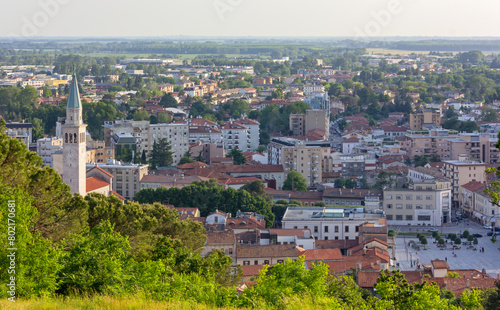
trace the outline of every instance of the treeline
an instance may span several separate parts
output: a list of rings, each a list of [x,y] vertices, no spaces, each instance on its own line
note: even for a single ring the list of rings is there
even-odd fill
[[[275,216],[272,212],[272,205],[264,198],[260,196],[253,196],[247,191],[243,189],[237,190],[232,188],[224,189],[223,186],[218,184],[216,179],[212,179],[208,182],[195,182],[191,185],[180,188],[175,187],[169,188],[160,187],[155,190],[150,188],[141,190],[135,195],[134,200],[140,203],[150,203],[159,202],[165,204],[170,204],[176,207],[191,207],[199,209],[201,216],[205,217],[210,213],[218,210],[235,215],[239,211],[255,212],[264,216],[268,228],[273,225]]]

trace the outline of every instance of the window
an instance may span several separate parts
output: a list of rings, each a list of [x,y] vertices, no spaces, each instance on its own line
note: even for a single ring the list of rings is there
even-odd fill
[[[243,265],[250,265],[250,261],[243,261]]]
[[[339,237],[337,236],[335,236],[335,240],[339,240]]]
[[[328,236],[326,236],[325,235],[324,240],[328,240]]]
[[[389,220],[393,220],[393,215],[386,215],[388,221]]]
[[[283,263],[285,261],[281,260],[277,260],[277,263]]]
[[[349,240],[349,237],[347,236],[346,235],[345,240]]]
[[[308,229],[308,226],[304,226],[304,229]]]
[[[416,205],[416,209],[422,209],[422,205]]]
[[[324,228],[324,232],[327,233],[329,232],[328,226],[325,226]]]
[[[398,200],[402,200],[402,198],[403,196],[398,194],[397,196],[396,194],[396,199]]]
[[[359,232],[359,226],[355,226],[355,232]]]
[[[397,204],[396,207],[396,209],[403,209],[403,205],[401,204]]]
[[[422,200],[423,198],[422,197],[424,196],[420,195],[416,195],[416,200]]]
[[[318,233],[318,226],[314,226],[314,233]]]
[[[426,200],[432,200],[432,196],[431,195],[427,195],[426,198]]]
[[[406,195],[406,200],[412,200],[413,199],[413,195]]]
[[[413,220],[413,216],[411,215],[406,215],[406,220],[408,221],[412,221]]]
[[[233,253],[233,249],[231,248],[228,249],[228,254],[232,255]]]
[[[387,194],[389,195],[386,195],[386,199],[392,199],[392,195],[391,194]]]
[[[269,260],[264,260],[264,264],[267,265],[265,264],[269,265]]]
[[[255,260],[254,263],[254,265],[258,265],[258,260]]]
[[[401,221],[403,220],[403,215],[396,215],[396,220]]]
[[[430,221],[430,217],[431,219],[430,215],[419,215],[418,217],[418,221]]]
[[[387,204],[386,207],[388,209],[392,209],[392,204]]]
[[[339,232],[339,226],[335,226],[334,230],[336,234],[337,233]]]
[[[349,232],[349,226],[345,226],[345,232]]]
[[[431,208],[432,210],[432,205],[426,205],[426,209],[430,210]]]
[[[407,204],[406,207],[406,209],[412,209],[413,208],[412,204]]]

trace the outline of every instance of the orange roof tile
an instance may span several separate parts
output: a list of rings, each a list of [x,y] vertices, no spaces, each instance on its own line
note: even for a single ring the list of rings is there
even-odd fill
[[[86,179],[86,193],[91,192],[104,187],[109,187],[110,185],[110,183],[106,182],[103,180],[97,177],[91,177]]]

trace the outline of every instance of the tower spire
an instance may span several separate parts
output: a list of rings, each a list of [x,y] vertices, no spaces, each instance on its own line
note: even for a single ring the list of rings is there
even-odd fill
[[[67,104],[67,108],[80,108],[82,107],[79,93],[78,84],[75,71],[75,67],[73,65],[73,69],[72,82],[70,88],[70,92],[69,92]]]

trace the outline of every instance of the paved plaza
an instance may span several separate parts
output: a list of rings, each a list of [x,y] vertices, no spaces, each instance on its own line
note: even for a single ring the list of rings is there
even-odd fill
[[[427,239],[429,244],[426,245],[427,249],[418,251],[406,246],[411,240],[418,242],[417,237],[402,236],[400,235],[396,237],[396,247],[394,264],[399,263],[400,270],[416,270],[416,266],[409,263],[412,259],[414,263],[417,259],[420,264],[430,264],[432,260],[436,259],[447,260],[451,269],[477,269],[481,271],[483,267],[490,276],[497,277],[500,272],[500,250],[497,249],[500,247],[500,240],[493,244],[490,240],[491,237],[487,237],[485,233],[483,238],[478,238],[478,244],[476,248],[484,247],[484,252],[474,251],[471,249],[467,249],[467,245],[462,244],[460,250],[453,250],[449,244],[447,250],[440,250],[434,242],[434,238],[428,235]],[[390,256],[393,257],[393,253],[390,248]],[[452,252],[456,253],[458,257],[454,257]]]

